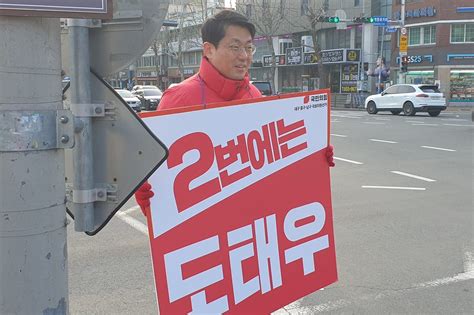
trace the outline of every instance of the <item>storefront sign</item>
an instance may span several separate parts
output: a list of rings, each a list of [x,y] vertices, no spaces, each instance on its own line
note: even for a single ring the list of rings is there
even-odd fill
[[[408,56],[408,63],[411,64],[424,63],[422,62],[431,63],[433,62],[433,55],[414,55],[412,56]],[[396,59],[396,63],[399,64],[400,62],[400,57],[397,57]]]
[[[325,50],[321,51],[321,56],[322,62],[326,64],[329,63],[339,63],[344,62],[344,50],[342,49],[337,49],[335,50]]]
[[[275,61],[277,66],[281,66],[286,64],[286,56],[282,54],[280,55],[275,55]],[[271,67],[272,65],[272,55],[264,55],[262,58],[263,67]]]
[[[307,64],[314,64],[318,63],[319,59],[318,54],[314,52],[310,52],[312,53],[305,53],[304,56],[304,63]]]
[[[248,104],[249,100],[215,106],[183,108],[142,114],[143,121],[170,148],[167,162],[149,179],[158,196],[151,199],[151,210],[148,221],[152,257],[160,314],[268,314],[337,280],[329,172],[325,152],[329,139],[329,90],[319,90],[288,96],[271,97]]]
[[[291,48],[287,48],[286,51],[286,64],[289,65],[298,65],[303,63],[303,51],[302,47],[293,47]]]
[[[454,60],[467,60],[474,59],[474,54],[448,54],[447,56],[447,60],[448,62]]]
[[[341,79],[341,93],[357,93],[357,87],[358,71],[359,69],[358,64],[348,64],[342,66]]]
[[[429,6],[431,7],[427,7],[410,10],[406,10],[405,13],[405,18],[409,18],[431,17],[436,16],[437,12],[436,8],[433,6]],[[394,19],[399,20],[400,20],[401,16],[401,12],[399,11],[395,13],[394,14]]]
[[[55,17],[63,17],[100,18],[98,17],[107,18],[112,17],[112,0],[89,0],[85,1],[71,0],[3,0],[0,3],[0,15],[36,16]]]
[[[360,60],[360,49],[336,49],[332,50],[322,50],[321,53],[321,58],[323,63],[327,64],[332,63],[359,62]]]

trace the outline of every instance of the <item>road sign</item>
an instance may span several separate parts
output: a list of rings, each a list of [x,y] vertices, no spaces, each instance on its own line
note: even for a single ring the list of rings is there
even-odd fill
[[[329,173],[325,154],[329,136],[329,89],[265,99],[240,101],[236,104],[188,109],[145,114],[144,120],[156,134],[163,135],[163,141],[171,148],[168,160],[150,179],[152,186],[159,190],[159,196],[151,199],[151,213],[148,217],[152,256],[160,314],[268,314],[337,280]]]
[[[388,18],[385,16],[373,16],[374,21],[373,24],[375,26],[386,26],[388,23]]]
[[[407,54],[408,44],[408,35],[406,34],[401,34],[400,37],[400,41],[399,46],[400,55],[404,54],[405,55]]]
[[[395,27],[391,27],[387,26],[386,28],[385,26],[385,32],[388,33],[393,33],[397,31],[397,28]]]
[[[56,1],[48,0],[2,0],[0,3],[0,15],[29,16],[62,17],[93,18],[110,18],[112,15],[112,8],[111,4],[112,0],[94,0],[82,1],[60,0]]]
[[[128,66],[135,60],[141,56],[151,45],[165,18],[168,8],[169,0],[137,0],[133,1],[119,0],[114,0],[113,4],[114,8],[113,20],[93,21],[89,33],[90,60],[91,68],[103,77],[114,74]],[[67,36],[68,29],[66,24],[62,31],[62,60],[63,68],[68,74],[70,61],[69,45]]]
[[[92,118],[93,141],[94,177],[96,185],[97,197],[103,201],[95,201],[94,226],[93,231],[85,232],[89,235],[93,235],[100,231],[120,208],[132,195],[135,190],[163,163],[167,156],[166,146],[156,137],[133,111],[111,87],[96,74],[91,74],[91,95],[93,104],[105,104],[105,116]],[[67,187],[70,187],[73,176],[72,154],[71,150],[66,150],[66,177]],[[69,189],[67,203],[68,213],[74,218],[71,203],[74,197]]]
[[[404,27],[403,27],[400,29],[401,35],[407,35],[407,29]]]

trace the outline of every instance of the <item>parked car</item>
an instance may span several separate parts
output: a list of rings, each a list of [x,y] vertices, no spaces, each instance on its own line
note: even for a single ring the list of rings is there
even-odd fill
[[[162,91],[157,88],[155,89],[143,89],[134,91],[134,95],[140,99],[141,103],[142,109],[147,110],[156,110],[159,103],[163,94]]]
[[[365,108],[369,114],[375,114],[379,111],[390,111],[392,114],[397,115],[403,111],[405,115],[412,116],[419,112],[428,112],[430,116],[435,117],[439,115],[441,111],[446,110],[446,100],[440,91],[437,85],[433,85],[423,84],[419,85],[405,84],[397,84],[389,87],[380,94],[372,95],[366,98],[365,103]]]
[[[268,96],[273,95],[272,87],[270,82],[268,81],[250,81],[250,83],[254,85],[262,94],[264,96]]]
[[[116,89],[116,91],[122,98],[134,111],[139,112],[141,111],[141,101],[129,91],[124,89]]]
[[[159,89],[159,88],[153,85],[137,85],[133,86],[133,87],[131,91],[133,92],[138,90],[151,89]]]

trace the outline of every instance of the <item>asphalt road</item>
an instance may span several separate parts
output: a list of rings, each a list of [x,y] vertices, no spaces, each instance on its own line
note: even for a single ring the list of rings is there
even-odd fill
[[[371,115],[358,111],[333,111],[331,121],[331,142],[335,146],[336,166],[331,172],[335,236],[339,281],[280,310],[274,314],[380,314],[384,313],[417,314],[466,314],[474,312],[474,288],[473,125],[470,111],[444,112],[436,118],[420,113],[413,117],[398,116],[382,113]],[[156,314],[155,290],[145,220],[133,201],[129,201],[106,227],[97,236],[91,237],[75,232],[71,223],[68,228],[70,308],[71,314]]]

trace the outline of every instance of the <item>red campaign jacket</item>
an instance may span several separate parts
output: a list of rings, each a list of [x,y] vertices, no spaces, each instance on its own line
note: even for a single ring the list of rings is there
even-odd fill
[[[165,91],[159,104],[158,110],[168,109],[196,105],[235,100],[257,98],[262,96],[259,90],[249,82],[248,73],[243,80],[233,80],[226,78],[205,58],[203,58],[200,67],[199,73],[185,80],[180,84]]]

